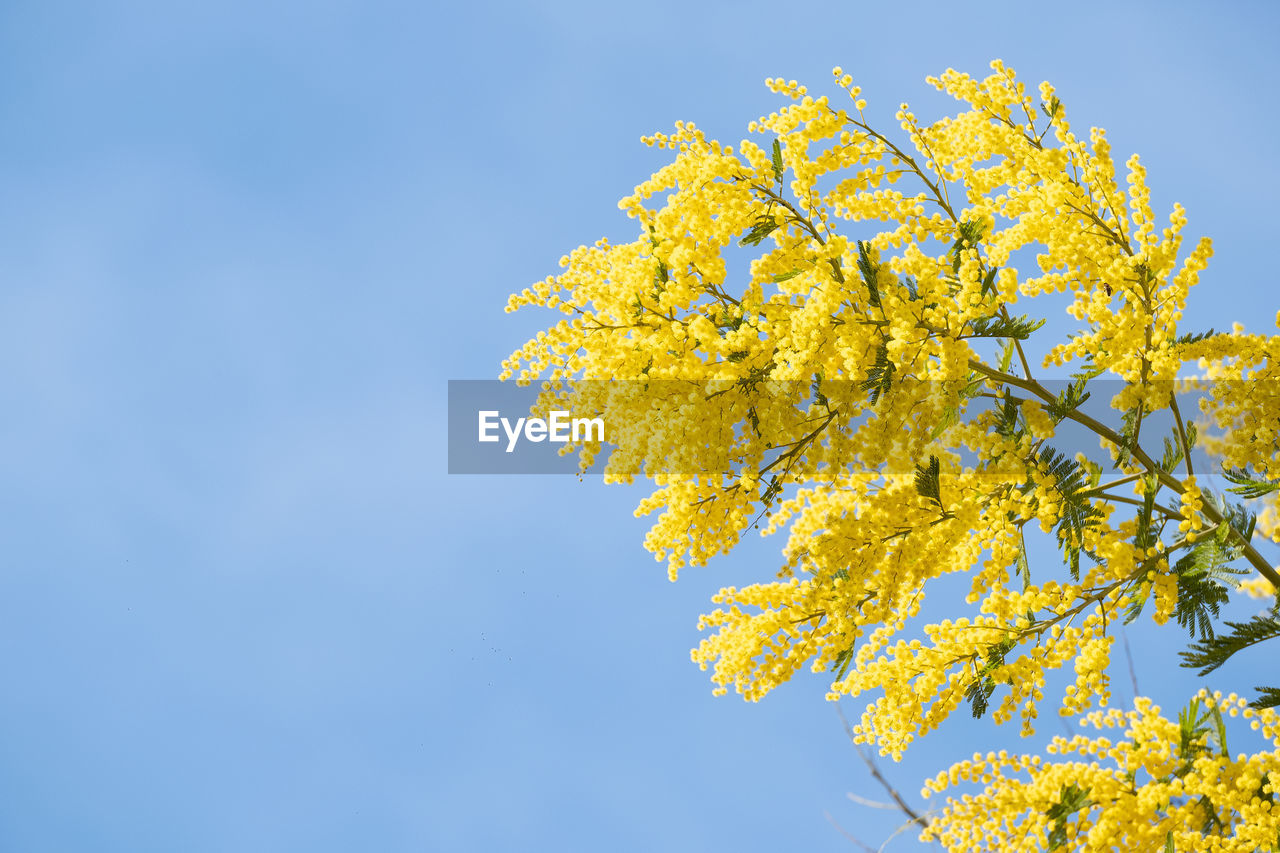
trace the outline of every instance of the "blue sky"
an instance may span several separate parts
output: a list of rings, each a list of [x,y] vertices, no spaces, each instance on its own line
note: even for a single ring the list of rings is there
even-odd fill
[[[580,243],[632,235],[615,202],[661,163],[638,139],[684,118],[729,141],[778,103],[761,82],[774,74],[825,86],[836,63],[854,75],[885,119],[906,99],[925,117],[943,105],[922,80],[950,66],[980,74],[997,55],[1031,81],[1053,80],[1077,127],[1106,126],[1118,157],[1142,153],[1160,210],[1181,200],[1193,231],[1215,237],[1217,254],[1194,303],[1204,328],[1240,319],[1265,332],[1277,306],[1270,254],[1280,182],[1275,153],[1276,14],[1270,4],[1077,4],[1048,16],[1040,4],[807,4],[790,16],[781,3],[529,4],[7,2],[0,10],[0,556],[0,850],[26,850],[852,850],[822,813],[876,846],[895,829],[895,816],[853,805],[844,792],[880,797],[847,745],[819,678],[803,677],[758,705],[710,697],[710,682],[688,660],[697,615],[718,587],[772,575],[780,541],[756,542],[673,585],[641,547],[644,524],[630,515],[641,491],[567,477],[447,477],[444,447],[446,380],[496,377],[500,361],[548,319],[501,312],[507,295],[555,271],[556,258]],[[956,719],[888,771],[903,789],[983,743],[1023,748],[1011,732]],[[1135,633],[1143,689],[1174,705],[1192,683],[1172,667],[1170,634]]]

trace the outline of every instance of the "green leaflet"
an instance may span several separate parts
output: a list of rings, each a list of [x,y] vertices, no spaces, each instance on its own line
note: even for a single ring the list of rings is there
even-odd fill
[[[1247,499],[1259,498],[1276,491],[1280,490],[1280,482],[1267,480],[1256,475],[1247,469],[1229,468],[1224,467],[1222,472],[1224,477],[1237,485],[1228,489],[1229,492],[1240,495]]]
[[[1049,834],[1049,845],[1051,850],[1063,847],[1068,841],[1066,830],[1069,817],[1095,804],[1090,798],[1088,789],[1081,789],[1073,783],[1062,787],[1058,802],[1045,811],[1046,816],[1053,821],[1053,826]]]
[[[959,419],[959,409],[955,406],[950,406],[945,409],[942,417],[937,424],[932,427],[929,434],[929,440],[932,441],[936,439],[949,428],[957,423]]]
[[[1214,537],[1207,537],[1197,541],[1190,551],[1175,563],[1178,588],[1178,599],[1174,613],[1177,622],[1194,637],[1198,634],[1202,641],[1214,636],[1212,623],[1220,614],[1221,606],[1227,602],[1234,578],[1246,572],[1226,565],[1235,555]]]
[[[1197,333],[1188,333],[1178,336],[1173,343],[1176,345],[1187,345],[1200,342],[1209,338],[1215,334],[1215,330],[1211,328],[1207,332]]]
[[[1280,688],[1259,686],[1254,688],[1259,692],[1259,697],[1249,703],[1252,708],[1259,709],[1280,706]]]
[[[1016,344],[1014,339],[1010,338],[1006,342],[1002,350],[999,363],[999,369],[1001,373],[1008,373],[1011,366]]]
[[[1120,431],[1121,444],[1118,449],[1117,464],[1121,466],[1126,465],[1130,460],[1135,444],[1135,434],[1137,429],[1139,409],[1134,409],[1125,413],[1122,417],[1122,427]]]
[[[915,479],[915,488],[920,495],[932,501],[941,509],[942,503],[940,495],[940,459],[936,456],[930,456],[928,463],[924,465],[917,465]]]
[[[1251,646],[1280,636],[1280,618],[1273,614],[1256,615],[1246,622],[1225,621],[1225,626],[1229,629],[1226,633],[1207,636],[1180,653],[1183,667],[1199,669],[1198,675],[1204,676],[1220,667],[1233,655]]]
[[[772,214],[761,214],[754,221],[747,233],[739,241],[739,246],[753,246],[758,244],[779,227],[776,220]]]
[[[878,276],[879,266],[871,260],[869,245],[863,241],[857,241],[858,259],[857,266],[862,280],[868,291],[868,302],[873,307],[881,307],[881,298],[879,293],[877,280]]]
[[[1084,390],[1087,380],[1078,380],[1068,384],[1067,388],[1058,396],[1056,400],[1046,406],[1046,409],[1057,424],[1086,401],[1092,395]]]
[[[834,681],[840,681],[845,677],[854,657],[854,647],[851,646],[838,654],[834,662],[837,671]]]
[[[1019,547],[1016,562],[1018,572],[1023,584],[1024,592],[1031,585],[1031,577],[1029,564],[1026,553],[1026,545],[1023,530],[1020,526],[1018,529],[1019,537]]]
[[[1004,665],[1006,656],[1016,645],[1014,640],[1006,639],[989,647],[984,654],[985,662],[966,691],[965,698],[970,703],[972,715],[975,719],[982,718],[989,706],[989,701],[995,690],[997,684],[992,676],[996,670]]]
[[[958,224],[958,235],[950,250],[952,257],[952,265],[953,273],[958,273],[961,262],[962,255],[965,249],[975,247],[980,241],[985,231],[985,227],[980,221],[966,220]]]
[[[1054,526],[1059,546],[1064,552],[1073,578],[1079,577],[1079,558],[1085,529],[1095,524],[1101,516],[1100,511],[1081,493],[1087,491],[1089,476],[1079,462],[1046,445],[1038,454],[1037,464],[1053,476],[1056,482],[1056,490],[1061,498],[1059,516]],[[1032,487],[1029,478],[1024,488]]]
[[[983,278],[980,291],[981,295],[985,296],[989,293],[994,293],[995,289],[994,282],[997,271],[995,268],[991,268]]]
[[[1045,320],[1032,320],[1024,316],[1005,318],[997,317],[986,317],[973,320],[970,324],[970,333],[958,337],[990,337],[1011,338],[1019,340],[1026,340],[1038,329],[1044,325]]]
[[[888,355],[887,345],[882,343],[877,350],[874,363],[867,373],[867,377],[859,386],[861,390],[868,392],[869,402],[874,406],[883,394],[890,390],[895,369],[895,365],[889,360]]]

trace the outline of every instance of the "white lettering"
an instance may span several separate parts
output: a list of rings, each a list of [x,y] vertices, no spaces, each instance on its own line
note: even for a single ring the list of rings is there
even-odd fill
[[[550,435],[549,437],[552,442],[559,442],[563,443],[569,441],[568,429],[570,424],[567,418],[569,412],[556,410],[550,413]]]
[[[478,429],[479,435],[478,440],[481,442],[497,442],[499,439],[497,435],[490,435],[489,431],[498,427],[498,423],[490,418],[495,418],[500,414],[496,411],[478,411],[478,417],[479,425]]]
[[[508,444],[506,450],[507,453],[512,452],[519,438],[520,431],[525,419],[524,417],[517,419],[513,430],[507,418],[501,418],[502,425],[508,436]]]
[[[575,418],[572,422],[572,438],[574,442],[579,442],[579,429],[582,428],[585,440],[594,440],[603,442],[605,433],[604,426],[604,420],[598,417],[593,419],[581,418]],[[592,434],[593,431],[597,431],[598,435],[593,439]]]
[[[551,411],[549,419],[520,417],[513,421],[501,416],[500,412],[492,410],[478,411],[478,442],[497,442],[501,439],[497,433],[499,425],[506,436],[505,452],[512,453],[522,437],[533,443],[548,441],[560,443],[587,441],[604,441],[605,429],[603,418],[572,418],[570,412],[561,410]]]

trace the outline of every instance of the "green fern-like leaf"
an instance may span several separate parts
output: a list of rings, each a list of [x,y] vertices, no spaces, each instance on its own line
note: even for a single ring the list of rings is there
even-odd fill
[[[1090,393],[1084,390],[1087,380],[1076,380],[1068,385],[1055,401],[1047,405],[1046,409],[1055,422],[1060,422],[1081,405],[1090,397]]]
[[[1280,636],[1280,619],[1273,615],[1259,615],[1246,622],[1225,621],[1229,632],[1208,636],[1179,654],[1183,658],[1182,666],[1199,670],[1198,675],[1203,676],[1217,669],[1235,654],[1251,646]]]
[[[1244,550],[1242,542],[1249,542],[1252,538],[1256,523],[1256,515],[1242,504],[1228,502],[1224,499],[1220,500],[1216,494],[1209,493],[1208,497],[1216,506],[1230,527],[1239,533],[1241,537],[1239,541],[1231,539],[1226,535],[1228,531],[1223,530],[1221,540],[1225,545],[1225,549],[1228,555],[1228,559],[1234,559],[1242,554]]]
[[[837,656],[834,662],[836,673],[834,681],[840,681],[846,676],[847,672],[853,661],[854,657],[854,646],[841,651]]]
[[[1125,610],[1124,620],[1127,625],[1133,622],[1141,615],[1152,589],[1150,582],[1145,579],[1130,589],[1130,600]]]
[[[1256,709],[1271,708],[1280,706],[1280,688],[1259,686],[1254,688],[1259,692],[1259,697],[1249,702],[1250,706]]]
[[[1059,545],[1067,559],[1073,577],[1079,577],[1079,557],[1083,543],[1085,530],[1095,524],[1101,517],[1101,513],[1082,493],[1088,489],[1089,475],[1078,462],[1047,446],[1038,453],[1037,467],[1051,475],[1056,483],[1055,489],[1059,496],[1059,514],[1054,526]],[[1029,480],[1025,488],[1032,487]]]
[[[1135,544],[1143,550],[1153,545],[1159,536],[1159,526],[1153,523],[1153,515],[1156,494],[1160,485],[1154,476],[1143,477],[1143,502],[1138,514],[1138,525]]]
[[[1135,443],[1135,434],[1137,430],[1137,423],[1138,409],[1134,409],[1122,414],[1120,435],[1121,443],[1118,451],[1117,464],[1122,466],[1127,464],[1130,460]]]
[[[1163,451],[1160,463],[1161,469],[1167,473],[1171,473],[1182,460],[1184,455],[1182,451],[1181,443],[1168,437],[1163,437]]]
[[[1072,379],[1078,382],[1087,382],[1103,374],[1107,368],[1095,366],[1091,356],[1082,360],[1081,365],[1081,369],[1071,375]]]
[[[1199,797],[1198,804],[1205,809],[1205,818],[1201,826],[1201,833],[1207,835],[1226,827],[1218,815],[1217,810],[1211,799],[1207,795]]]
[[[1070,817],[1095,804],[1089,797],[1089,790],[1080,788],[1073,783],[1062,787],[1058,802],[1046,809],[1045,816],[1054,822],[1049,835],[1049,850],[1062,848],[1068,841],[1066,830]]]
[[[1200,342],[1209,338],[1215,334],[1215,330],[1211,328],[1207,332],[1195,333],[1186,333],[1177,337],[1174,342],[1175,345],[1181,346]]]
[[[1038,329],[1045,324],[1045,320],[1032,320],[1024,315],[1010,318],[992,317],[977,318],[970,323],[970,332],[960,337],[984,338],[1011,338],[1019,340],[1026,340]]]
[[[1005,657],[1016,645],[1013,640],[1004,640],[988,648],[984,654],[985,662],[966,691],[966,699],[971,705],[972,716],[976,719],[982,718],[989,706],[989,701],[997,685],[991,674],[1005,663]]]
[[[1230,481],[1238,485],[1227,490],[1248,499],[1259,498],[1276,491],[1280,490],[1280,481],[1272,481],[1259,477],[1246,469],[1232,468],[1228,469],[1224,467],[1223,476]]]
[[[951,248],[953,273],[958,273],[961,262],[962,255],[965,249],[975,247],[982,238],[985,228],[982,222],[967,220],[961,222],[958,227],[958,235]]]
[[[895,365],[889,360],[887,345],[882,343],[877,350],[873,364],[867,373],[867,377],[859,386],[861,390],[868,392],[870,404],[875,405],[879,400],[892,386]]]
[[[829,400],[822,390],[822,379],[821,375],[815,375],[810,387],[810,392],[815,404],[824,408],[829,408]]]
[[[868,291],[868,303],[873,307],[881,307],[881,299],[878,287],[878,275],[880,267],[871,258],[869,244],[863,241],[857,241],[858,259],[857,266],[862,280]]]
[[[1227,602],[1235,578],[1246,572],[1225,565],[1231,553],[1215,538],[1210,537],[1198,541],[1175,565],[1178,578],[1178,600],[1173,612],[1178,624],[1187,629],[1192,637],[1199,636],[1202,640],[1214,637],[1213,620],[1219,617],[1221,606]]]
[[[906,289],[908,297],[908,301],[918,301],[921,299],[915,279],[910,276],[905,276],[901,282],[902,286]]]
[[[1020,577],[1022,581],[1024,592],[1031,584],[1031,575],[1029,563],[1027,556],[1025,538],[1023,534],[1022,528],[1019,528],[1019,546],[1016,561],[1016,566]]]
[[[1178,718],[1179,728],[1179,740],[1177,753],[1180,763],[1174,775],[1181,777],[1191,770],[1197,757],[1205,751],[1209,733],[1208,722],[1211,716],[1206,712],[1202,713],[1200,699],[1192,699],[1187,706],[1180,710]]]
[[[739,241],[739,246],[753,246],[758,244],[779,227],[777,221],[772,214],[762,214],[754,220],[750,229]]]
[[[1021,409],[1012,397],[1004,396],[995,411],[996,417],[995,429],[998,434],[1007,438],[1019,438],[1020,434]]]
[[[940,459],[936,456],[930,456],[928,463],[921,465],[917,465],[915,477],[915,488],[919,494],[941,507],[942,503],[940,493]]]

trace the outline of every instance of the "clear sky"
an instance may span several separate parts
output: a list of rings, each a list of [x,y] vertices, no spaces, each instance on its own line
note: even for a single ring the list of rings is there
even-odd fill
[[[1185,203],[1192,233],[1213,235],[1218,251],[1193,303],[1204,328],[1241,320],[1265,332],[1275,312],[1277,16],[1271,3],[841,3],[429,4],[370,2],[67,3],[10,1],[0,6],[0,801],[0,851],[853,850],[823,814],[877,847],[897,826],[896,815],[854,805],[844,792],[881,797],[846,743],[821,679],[804,676],[758,705],[710,697],[711,683],[688,660],[698,614],[718,587],[772,576],[781,542],[768,539],[672,584],[641,546],[645,524],[630,515],[641,491],[567,477],[447,477],[444,447],[446,379],[496,377],[500,360],[552,317],[502,312],[507,294],[552,273],[561,253],[602,236],[629,240],[632,229],[615,202],[662,162],[638,137],[686,118],[728,142],[779,104],[762,83],[775,74],[826,87],[834,64],[849,70],[886,124],[902,99],[927,118],[944,104],[922,81],[950,66],[980,75],[999,56],[1030,81],[1053,80],[1076,128],[1106,126],[1118,158],[1142,153],[1158,209]],[[923,776],[986,745],[1039,749],[1008,731],[957,719],[886,771],[913,798]],[[1143,690],[1173,706],[1188,691],[1167,638],[1133,632]],[[1128,700],[1127,677],[1117,670],[1116,699]]]

